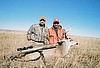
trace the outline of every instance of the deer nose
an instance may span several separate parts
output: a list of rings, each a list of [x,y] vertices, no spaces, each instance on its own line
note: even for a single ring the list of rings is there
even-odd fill
[[[78,45],[78,43],[75,44]]]

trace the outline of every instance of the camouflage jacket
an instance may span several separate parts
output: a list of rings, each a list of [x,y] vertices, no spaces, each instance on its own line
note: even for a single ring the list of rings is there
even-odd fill
[[[48,27],[44,26],[46,27],[42,27],[38,24],[35,24],[31,26],[27,32],[27,38],[28,40],[39,41],[43,41],[45,45],[46,44],[48,43]]]

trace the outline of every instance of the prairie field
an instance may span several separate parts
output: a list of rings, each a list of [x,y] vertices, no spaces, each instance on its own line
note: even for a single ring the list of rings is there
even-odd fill
[[[30,44],[27,40],[26,33],[25,31],[21,31],[9,30],[2,30],[1,28],[0,33],[0,68],[100,68],[100,38],[87,37],[75,36],[69,35],[70,39],[71,38],[75,41],[79,43],[78,46],[75,46],[71,47],[67,55],[63,57],[59,58],[46,58],[46,66],[44,65],[42,60],[40,59],[36,61],[25,62],[15,61],[8,61],[4,59],[4,56],[11,55],[9,54],[17,53],[17,48],[26,46]],[[24,59],[23,57],[22,59]]]

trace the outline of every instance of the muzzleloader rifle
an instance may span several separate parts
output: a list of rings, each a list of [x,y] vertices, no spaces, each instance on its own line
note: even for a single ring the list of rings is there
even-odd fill
[[[19,52],[12,54],[4,56],[4,59],[8,60],[6,61],[11,61],[15,60],[25,62],[38,60],[41,56],[43,60],[44,56],[42,52],[45,50],[56,48],[57,45],[44,45],[44,46],[36,48],[34,48],[31,46],[22,48],[18,48],[17,51],[19,51]],[[29,60],[25,61],[27,60],[17,60],[20,59],[23,57],[24,57],[29,54],[35,53],[36,52],[40,53],[40,56],[39,57],[35,59]],[[29,50],[27,50],[28,48]],[[30,49],[30,48],[31,48],[32,49]]]

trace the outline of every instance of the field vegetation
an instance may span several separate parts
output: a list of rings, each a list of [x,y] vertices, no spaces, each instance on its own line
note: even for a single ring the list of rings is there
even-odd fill
[[[59,58],[46,58],[46,66],[44,65],[42,60],[41,59],[36,61],[25,62],[13,61],[8,61],[4,59],[4,56],[18,52],[17,51],[16,49],[20,47],[23,47],[29,45],[29,43],[26,38],[26,32],[24,31],[20,31],[4,30],[0,30],[0,68],[100,68],[100,38],[85,37],[75,36],[69,35],[69,37],[70,37],[74,40],[78,42],[79,44],[78,46],[74,46],[70,48],[69,52],[66,56]]]

